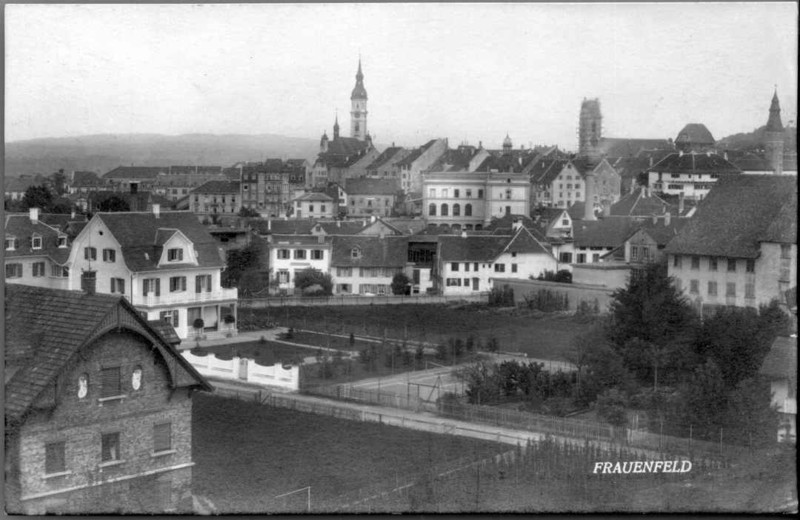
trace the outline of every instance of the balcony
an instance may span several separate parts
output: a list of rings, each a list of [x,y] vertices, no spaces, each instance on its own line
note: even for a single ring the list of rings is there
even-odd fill
[[[167,305],[186,304],[191,304],[229,300],[234,300],[238,299],[238,289],[234,288],[230,289],[220,288],[213,291],[204,291],[199,293],[192,291],[187,291],[162,294],[159,296],[152,294],[145,296],[135,295],[132,304],[146,307]]]

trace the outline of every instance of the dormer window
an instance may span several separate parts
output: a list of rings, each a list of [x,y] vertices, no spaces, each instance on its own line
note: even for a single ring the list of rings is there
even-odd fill
[[[169,262],[179,262],[183,260],[183,250],[180,248],[172,248],[167,251],[167,258]]]
[[[357,259],[361,258],[361,250],[358,248],[354,248],[352,249],[351,250],[351,258]]]
[[[66,248],[67,246],[67,237],[65,236],[58,236],[57,241],[57,246],[60,248]]]
[[[5,240],[5,250],[9,251],[13,251],[17,248],[18,242],[16,238],[12,237],[6,237]]]
[[[42,237],[38,235],[34,235],[31,239],[31,245],[32,249],[37,250],[42,248]]]

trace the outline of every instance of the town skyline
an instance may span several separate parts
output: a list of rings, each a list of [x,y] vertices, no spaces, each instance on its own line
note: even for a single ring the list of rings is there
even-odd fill
[[[499,148],[507,133],[516,147],[543,144],[577,149],[578,112],[583,98],[599,98],[603,114],[603,135],[615,137],[673,138],[686,123],[704,123],[716,138],[760,128],[776,84],[785,122],[796,122],[797,60],[797,5],[788,3],[742,4],[496,5],[266,5],[74,6],[18,5],[6,8],[6,141],[112,133],[210,134],[272,134],[315,139],[331,131],[336,114],[345,134],[349,135],[349,96],[360,57],[369,98],[369,129],[377,143],[417,146],[436,136]],[[580,26],[613,27],[613,31],[581,32]],[[230,31],[246,22],[262,31]],[[515,27],[526,16],[539,23]],[[623,23],[635,17],[641,24]]]

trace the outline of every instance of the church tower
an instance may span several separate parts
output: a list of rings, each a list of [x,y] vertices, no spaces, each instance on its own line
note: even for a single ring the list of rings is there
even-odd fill
[[[363,141],[368,134],[367,129],[367,93],[363,84],[363,76],[360,57],[356,77],[356,84],[351,95],[351,137]]]
[[[581,107],[579,123],[579,144],[578,155],[593,161],[599,159],[599,150],[598,148],[602,133],[602,118],[599,101],[597,98],[588,100],[584,98]]]
[[[765,133],[765,141],[766,157],[775,174],[780,175],[783,171],[784,135],[784,129],[781,121],[779,101],[777,95],[777,88],[776,88],[769,111],[769,116]]]

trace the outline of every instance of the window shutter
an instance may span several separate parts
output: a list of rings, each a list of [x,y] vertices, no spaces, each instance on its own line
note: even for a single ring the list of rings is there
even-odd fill
[[[84,259],[87,260],[89,259],[89,248],[85,248],[84,251]]]
[[[200,293],[202,289],[202,282],[203,276],[199,275],[195,277],[195,291],[196,293]]]
[[[115,278],[111,278],[110,281],[110,292],[113,293],[115,292],[116,286],[116,280]]]
[[[187,281],[185,276],[180,278],[181,284],[181,291],[186,291]]]
[[[207,280],[206,287],[207,292],[211,292],[212,290],[212,284],[211,286],[212,280],[212,276],[210,275],[206,275]]]
[[[148,295],[149,285],[150,285],[148,279],[144,279],[142,284],[143,288],[143,296],[147,296]]]
[[[155,294],[156,296],[160,296],[160,279],[155,279]]]
[[[184,250],[180,249],[178,251],[178,260],[181,261],[183,260],[183,251]]]

